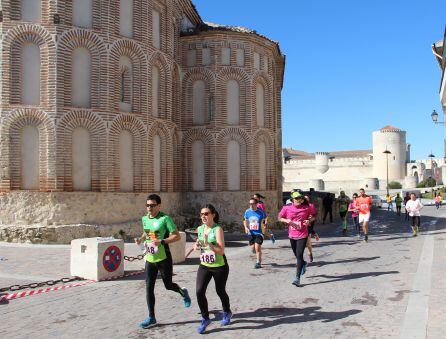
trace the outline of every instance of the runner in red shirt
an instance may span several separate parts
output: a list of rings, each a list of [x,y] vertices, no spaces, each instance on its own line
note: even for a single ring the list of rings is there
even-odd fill
[[[359,212],[359,223],[363,223],[364,241],[367,242],[368,240],[368,226],[370,218],[371,212],[372,201],[371,197],[370,197],[365,194],[365,191],[362,187],[360,190],[360,197],[356,198],[355,202],[355,206],[356,208]]]

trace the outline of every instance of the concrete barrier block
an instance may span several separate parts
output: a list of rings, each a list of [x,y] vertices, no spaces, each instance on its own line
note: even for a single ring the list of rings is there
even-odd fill
[[[172,259],[174,264],[181,263],[185,261],[186,243],[186,233],[184,232],[180,232],[181,240],[178,241],[174,243],[169,244],[170,251],[172,255]]]
[[[98,281],[121,276],[124,274],[124,241],[121,239],[107,238],[85,238],[81,239],[76,239],[71,241],[71,252],[70,267],[71,275]]]

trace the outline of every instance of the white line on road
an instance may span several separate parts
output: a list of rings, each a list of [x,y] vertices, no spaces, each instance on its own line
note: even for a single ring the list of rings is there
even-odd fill
[[[438,220],[434,220],[430,222],[428,230],[424,237],[424,242],[418,266],[413,285],[412,290],[418,293],[411,293],[409,298],[405,315],[401,331],[400,338],[404,339],[413,338],[426,338],[428,315],[429,299],[431,283],[431,272],[434,254],[434,235],[433,231]]]

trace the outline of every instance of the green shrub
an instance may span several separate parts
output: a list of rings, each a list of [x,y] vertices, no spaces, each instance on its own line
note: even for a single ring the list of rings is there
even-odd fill
[[[425,179],[425,186],[428,187],[434,187],[436,184],[436,180],[434,178],[430,177],[431,178]]]
[[[416,186],[418,188],[425,188],[426,187],[424,181],[419,182]]]
[[[394,181],[393,181],[389,183],[389,188],[392,189],[401,189],[402,187],[401,183]]]

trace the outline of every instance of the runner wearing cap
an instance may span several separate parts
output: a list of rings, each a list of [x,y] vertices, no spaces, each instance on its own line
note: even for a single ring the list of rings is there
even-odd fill
[[[268,218],[265,204],[264,203],[261,199],[265,199],[266,198],[262,195],[258,193],[255,193],[252,197],[258,201],[257,208],[263,210],[263,211],[265,215],[265,227],[263,233],[265,235],[270,238],[271,242],[274,244],[276,240],[274,234],[268,230]]]
[[[355,202],[355,206],[356,208],[359,212],[359,220],[358,220],[360,224],[363,223],[364,241],[368,243],[368,226],[371,214],[372,198],[367,195],[366,195],[365,191],[362,187],[360,190],[360,197],[356,198]]]
[[[288,225],[288,234],[290,241],[291,247],[296,258],[296,274],[292,284],[296,286],[300,286],[300,280],[302,275],[305,274],[307,264],[304,260],[303,256],[307,241],[308,235],[308,228],[311,212],[309,207],[305,202],[304,197],[298,192],[294,192],[292,195],[292,199],[293,203],[290,205],[283,206],[279,214],[279,221]]]
[[[265,228],[265,220],[266,216],[263,210],[258,208],[258,201],[254,198],[249,199],[249,208],[245,211],[244,215],[244,219],[243,223],[246,234],[250,234],[251,237],[248,244],[252,247],[253,251],[256,255],[256,263],[254,268],[258,269],[261,268],[262,255],[262,251],[261,247],[263,243],[264,237],[263,232]]]
[[[172,282],[173,270],[172,258],[168,244],[173,243],[181,239],[179,232],[171,217],[160,211],[161,199],[157,194],[152,194],[148,196],[146,204],[148,214],[142,218],[142,223],[144,232],[140,238],[134,240],[139,246],[143,241],[147,252],[145,259],[146,289],[146,298],[149,312],[149,316],[138,325],[145,329],[152,327],[156,324],[155,311],[155,296],[154,292],[156,280],[159,272],[160,272],[165,288],[178,293],[182,296],[185,306],[190,308],[191,300],[186,288],[180,288],[177,284]]]

